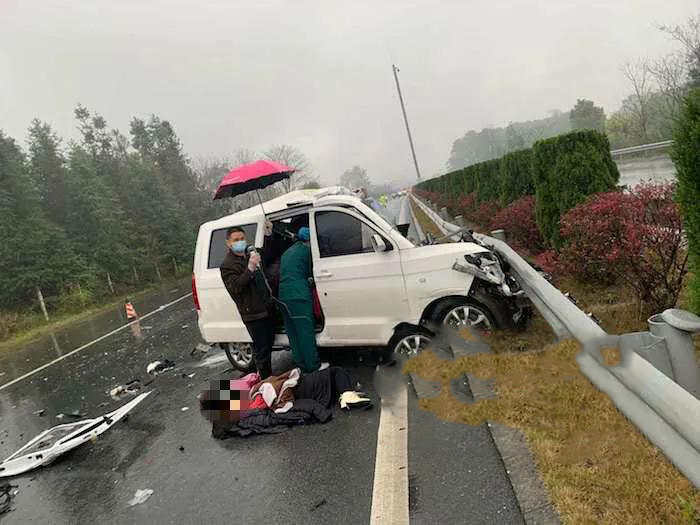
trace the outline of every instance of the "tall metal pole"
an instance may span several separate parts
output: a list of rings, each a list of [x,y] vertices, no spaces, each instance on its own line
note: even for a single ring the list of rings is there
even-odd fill
[[[393,73],[395,80],[403,116],[405,124],[411,151],[418,180],[421,180],[421,176],[417,160],[413,142],[405,108],[401,90],[397,73],[400,69],[394,64],[392,64]]]

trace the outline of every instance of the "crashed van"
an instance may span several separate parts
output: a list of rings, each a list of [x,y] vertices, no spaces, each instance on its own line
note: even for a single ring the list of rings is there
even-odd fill
[[[202,224],[199,230],[194,259],[192,287],[200,332],[205,342],[222,346],[234,366],[245,372],[253,367],[249,335],[221,279],[219,268],[226,254],[226,232],[233,226],[241,227],[259,250],[269,245],[271,238],[265,239],[265,220],[273,222],[272,236],[278,255],[294,242],[299,223],[310,227],[314,278],[321,311],[316,320],[317,343],[321,347],[376,347],[391,352],[419,352],[428,345],[438,324],[470,325],[482,332],[519,326],[525,321],[528,305],[515,279],[510,276],[495,253],[469,236],[466,241],[418,246],[406,239],[398,230],[349,191],[342,188],[294,191],[264,203],[264,215],[260,205]],[[278,331],[274,345],[281,348],[288,345],[282,318],[278,315]],[[279,259],[266,264],[266,276],[279,270]]]

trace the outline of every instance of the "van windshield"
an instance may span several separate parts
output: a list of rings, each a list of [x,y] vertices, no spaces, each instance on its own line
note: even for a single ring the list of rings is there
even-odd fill
[[[219,268],[227,254],[226,237],[226,233],[230,227],[214,230],[211,235],[209,247],[208,269]],[[248,243],[254,244],[257,228],[257,224],[256,223],[239,226],[244,230]]]

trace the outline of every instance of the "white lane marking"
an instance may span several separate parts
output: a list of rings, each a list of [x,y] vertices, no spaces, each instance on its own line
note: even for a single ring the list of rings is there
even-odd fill
[[[192,292],[185,295],[160,307],[153,311],[148,313],[133,321],[128,323],[81,346],[21,376],[0,386],[0,392],[10,386],[27,378],[70,356],[79,352],[90,346],[107,338],[115,334],[133,324],[141,321],[167,308],[192,295]]]
[[[407,412],[407,391],[405,383],[391,405],[382,403],[378,433],[372,501],[370,521],[370,525],[403,525],[409,523],[408,490],[408,465],[407,442],[408,431]]]

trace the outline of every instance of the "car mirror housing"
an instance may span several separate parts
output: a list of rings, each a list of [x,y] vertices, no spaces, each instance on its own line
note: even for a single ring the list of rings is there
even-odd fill
[[[374,234],[371,236],[371,240],[374,251],[378,253],[381,252],[387,251],[387,246],[384,240],[379,234]]]

